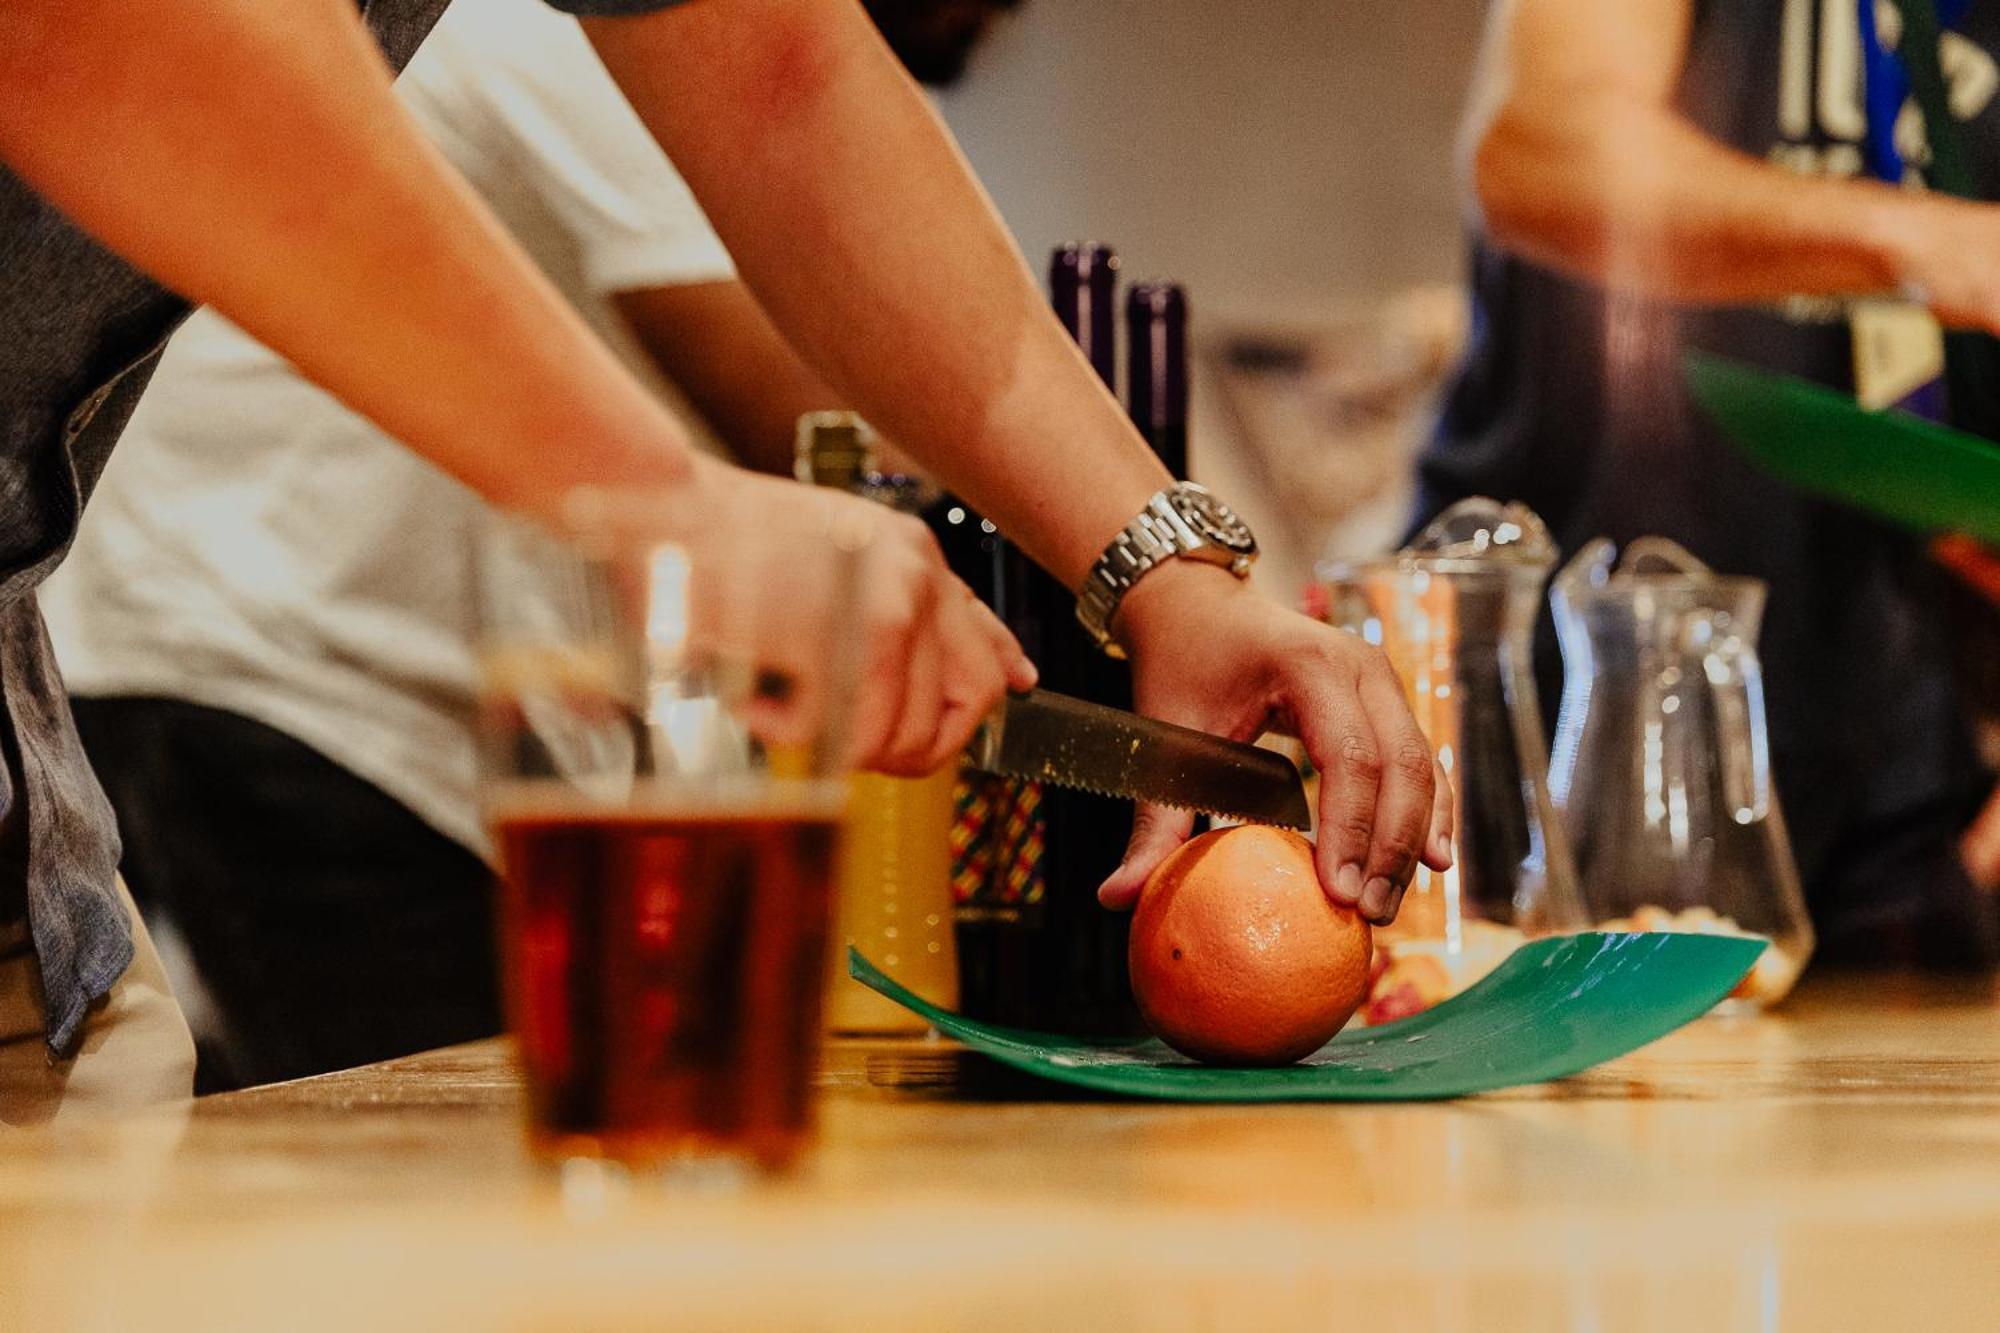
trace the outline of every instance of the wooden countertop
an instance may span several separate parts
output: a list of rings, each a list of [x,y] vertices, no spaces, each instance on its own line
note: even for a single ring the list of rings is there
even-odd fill
[[[871,1329],[1220,1328],[1808,1330],[2000,1328],[2000,991],[1990,986],[1844,981],[1808,986],[1780,1016],[1704,1022],[1578,1080],[1442,1105],[1198,1107],[1078,1100],[1041,1087],[995,1087],[968,1056],[927,1042],[838,1042],[829,1054],[823,1147],[800,1180],[734,1197],[641,1197],[600,1209],[565,1205],[517,1146],[514,1087],[502,1043],[487,1043],[201,1103],[187,1116],[0,1137],[0,1329]]]

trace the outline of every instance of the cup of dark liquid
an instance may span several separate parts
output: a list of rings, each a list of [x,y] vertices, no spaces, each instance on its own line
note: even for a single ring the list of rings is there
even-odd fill
[[[628,1171],[759,1173],[791,1167],[811,1141],[831,880],[847,791],[842,769],[859,637],[849,632],[866,542],[858,533],[776,533],[725,514],[691,515],[656,497],[600,494],[574,496],[562,540],[514,526],[481,539],[482,801],[499,862],[502,968],[523,1083],[529,1145],[536,1155],[565,1165],[595,1162]]]

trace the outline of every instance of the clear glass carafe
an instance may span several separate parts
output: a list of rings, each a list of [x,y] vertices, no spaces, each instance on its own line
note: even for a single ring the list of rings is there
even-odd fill
[[[1411,707],[1456,787],[1456,865],[1443,873],[1420,868],[1394,924],[1378,933],[1378,976],[1365,1012],[1370,1022],[1386,1021],[1426,1007],[1482,978],[1528,936],[1583,928],[1585,920],[1567,846],[1547,786],[1547,745],[1531,667],[1533,630],[1557,550],[1540,520],[1528,509],[1481,498],[1449,508],[1405,550],[1373,562],[1322,567],[1317,588],[1325,619],[1382,648],[1402,682]]]
[[[1650,537],[1631,544],[1620,564],[1612,542],[1601,540],[1585,548],[1556,580],[1552,599],[1566,670],[1551,768],[1552,790],[1573,847],[1585,906],[1601,928],[1678,930],[1758,936],[1771,944],[1730,1002],[1760,1008],[1787,994],[1813,947],[1813,936],[1771,771],[1757,639],[1767,588],[1755,579],[1720,576],[1673,542]]]

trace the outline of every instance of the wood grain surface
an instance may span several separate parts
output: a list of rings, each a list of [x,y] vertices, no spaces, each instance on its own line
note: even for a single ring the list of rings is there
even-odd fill
[[[0,1329],[1145,1329],[1772,1330],[2000,1328],[2000,991],[1886,978],[1813,982],[1776,1016],[1703,1022],[1577,1080],[1441,1105],[1191,1107],[1081,1099],[1015,1080],[952,1048],[926,1042],[838,1042],[827,1052],[822,1147],[798,1179],[736,1191],[667,1190],[650,1181],[622,1197],[567,1196],[519,1148],[516,1092],[505,1045],[496,1041],[200,1103],[189,1115],[0,1137]]]

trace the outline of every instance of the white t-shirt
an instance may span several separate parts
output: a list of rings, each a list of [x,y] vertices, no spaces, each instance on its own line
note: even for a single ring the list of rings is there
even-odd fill
[[[39,597],[73,694],[168,697],[243,714],[293,736],[392,795],[450,838],[484,851],[474,800],[472,614],[475,539],[496,517],[476,496],[299,376],[289,364],[210,311],[200,311],[177,334],[98,486],[72,553]],[[729,279],[731,262],[685,187],[607,75],[576,24],[535,0],[456,0],[398,83],[402,100],[562,292],[630,359],[638,354],[609,300],[618,291]]]

